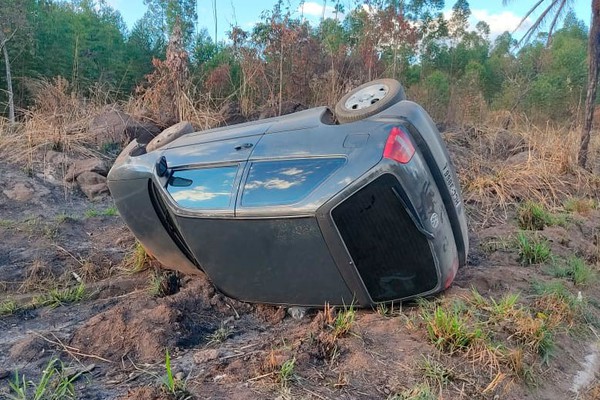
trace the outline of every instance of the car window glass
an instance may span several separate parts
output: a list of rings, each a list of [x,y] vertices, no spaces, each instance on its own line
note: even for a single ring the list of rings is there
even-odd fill
[[[252,164],[244,188],[241,206],[257,206],[286,205],[296,203],[304,198],[337,169],[344,164],[345,159],[341,158],[333,159],[288,160],[280,161],[258,162]]]
[[[175,202],[181,207],[193,209],[224,209],[229,208],[232,196],[233,185],[238,169],[238,165],[222,167],[184,170],[174,171],[167,186],[167,190]]]

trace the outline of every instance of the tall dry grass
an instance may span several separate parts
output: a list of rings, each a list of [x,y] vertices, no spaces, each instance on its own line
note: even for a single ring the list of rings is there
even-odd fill
[[[27,81],[27,87],[32,96],[33,106],[29,109],[21,110],[23,116],[20,122],[14,126],[10,126],[4,121],[0,120],[0,154],[3,160],[23,166],[28,169],[33,168],[34,163],[38,162],[45,152],[52,149],[76,156],[96,156],[100,154],[92,147],[92,140],[87,133],[90,120],[102,109],[102,105],[88,101],[72,94],[69,83],[64,78],[58,77],[52,80],[31,80]]]
[[[579,128],[570,124],[559,126],[548,124],[541,126],[522,115],[513,115],[508,112],[490,112],[486,111],[468,119],[444,135],[457,167],[470,217],[476,226],[506,219],[515,206],[525,200],[537,201],[551,208],[558,207],[566,197],[586,197],[598,199],[600,186],[600,159],[600,136],[594,133],[590,151],[590,167],[595,173],[580,169],[576,162],[579,139]],[[66,80],[60,77],[52,80],[33,80],[26,82],[33,101],[33,107],[23,111],[23,119],[16,126],[9,126],[7,120],[0,118],[0,155],[3,160],[20,165],[29,170],[37,163],[42,162],[47,150],[54,149],[77,157],[102,156],[87,131],[92,118],[111,107],[118,106],[102,104],[111,97],[98,95],[91,101],[72,94],[72,89]],[[194,92],[195,88],[190,85],[177,91],[176,112],[180,119],[190,121],[199,129],[208,129],[219,124],[221,119],[210,103],[210,98]],[[132,97],[121,107],[134,116],[152,120],[152,116],[144,115],[154,105],[161,105],[160,90],[146,90],[142,96]],[[159,88],[166,83],[161,80],[170,72],[161,70]],[[469,125],[468,120],[481,121],[484,114],[487,118],[486,122]]]
[[[514,206],[525,200],[532,200],[543,204],[550,208],[557,208],[567,197],[584,197],[599,198],[600,177],[597,173],[600,167],[597,157],[600,151],[600,136],[594,135],[590,150],[591,158],[590,167],[592,172],[577,167],[577,153],[579,146],[579,129],[567,126],[554,126],[550,124],[538,127],[522,116],[514,118],[509,129],[499,128],[496,120],[491,119],[489,123],[474,127],[451,130],[444,135],[455,162],[461,182],[465,201],[469,208],[472,222],[478,225],[486,225],[506,219]]]
[[[103,158],[107,157],[98,147],[96,140],[88,131],[93,118],[112,109],[123,109],[135,118],[152,122],[160,122],[156,114],[151,112],[153,106],[168,100],[177,107],[178,120],[171,122],[189,121],[198,129],[202,130],[211,128],[220,124],[222,119],[218,113],[214,111],[207,105],[203,96],[193,92],[194,88],[190,86],[176,91],[176,98],[174,102],[172,97],[161,96],[161,90],[147,90],[140,96],[132,97],[124,103],[114,102],[114,96],[110,93],[102,94],[99,87],[90,99],[76,95],[67,79],[58,77],[50,80],[44,79],[37,80],[29,79],[25,82],[33,105],[27,109],[20,110],[22,116],[17,124],[10,127],[6,119],[0,117],[0,157],[7,162],[19,165],[31,172],[36,165],[45,163],[44,156],[48,150],[60,151],[74,158],[98,157]],[[162,87],[167,83],[161,79],[158,86]]]
[[[175,95],[177,99],[174,104],[176,104],[178,119],[174,122],[185,121],[189,121],[197,130],[206,130],[217,126],[222,123],[223,119],[221,115],[211,106],[211,100],[203,96],[195,93],[196,88],[191,87],[178,91]],[[123,104],[124,111],[138,119],[149,121],[160,125],[160,118],[155,118],[151,104],[156,104],[160,102],[152,92],[147,92],[142,96],[137,97],[131,96],[128,101]]]

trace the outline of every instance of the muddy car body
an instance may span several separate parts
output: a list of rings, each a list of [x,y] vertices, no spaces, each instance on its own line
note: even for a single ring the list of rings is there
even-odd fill
[[[439,133],[426,111],[412,101],[400,100],[366,118],[342,124],[335,123],[331,112],[325,107],[310,109],[290,115],[184,135],[154,151],[146,152],[145,147],[133,141],[121,154],[109,174],[109,187],[121,215],[142,245],[167,267],[189,273],[204,271],[218,289],[227,295],[243,301],[290,305],[321,306],[326,303],[368,306],[378,303],[403,300],[438,292],[450,286],[459,265],[465,264],[469,245],[463,204],[457,178]]]

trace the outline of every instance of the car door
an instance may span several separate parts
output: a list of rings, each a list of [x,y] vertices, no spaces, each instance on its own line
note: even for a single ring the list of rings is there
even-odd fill
[[[360,122],[348,127],[321,124],[317,127],[312,127],[291,131],[267,132],[260,141],[249,159],[236,207],[236,217],[263,217],[305,215],[314,214],[316,208],[356,179],[370,167],[376,165],[382,156],[383,146],[373,145],[372,128],[369,124]]]
[[[232,136],[222,133],[227,139],[219,139],[214,135],[198,136],[196,141],[187,141],[186,145],[172,146],[163,151],[162,155],[168,167],[168,174],[166,179],[156,178],[161,181],[162,193],[170,211],[177,218],[222,218],[233,217],[236,198],[240,180],[247,161],[264,133],[266,126],[250,127],[243,135]]]

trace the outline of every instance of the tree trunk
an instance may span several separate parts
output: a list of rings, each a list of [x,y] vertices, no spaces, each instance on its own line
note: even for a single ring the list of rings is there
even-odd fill
[[[592,5],[592,17],[588,48],[588,81],[584,117],[584,121],[582,129],[580,147],[578,155],[578,164],[583,168],[587,167],[589,145],[594,112],[599,72],[600,50],[600,0],[593,0]]]
[[[280,50],[279,71],[279,89],[278,104],[279,102],[278,109],[278,115],[281,116],[282,110],[282,102],[283,80],[283,52],[284,48],[283,43],[283,34],[280,40]]]
[[[2,47],[5,63],[6,71],[7,87],[8,97],[9,113],[8,118],[11,125],[15,124],[14,96],[13,91],[9,57],[7,49],[7,45],[8,39],[6,39],[2,31],[0,31],[0,47]]]

